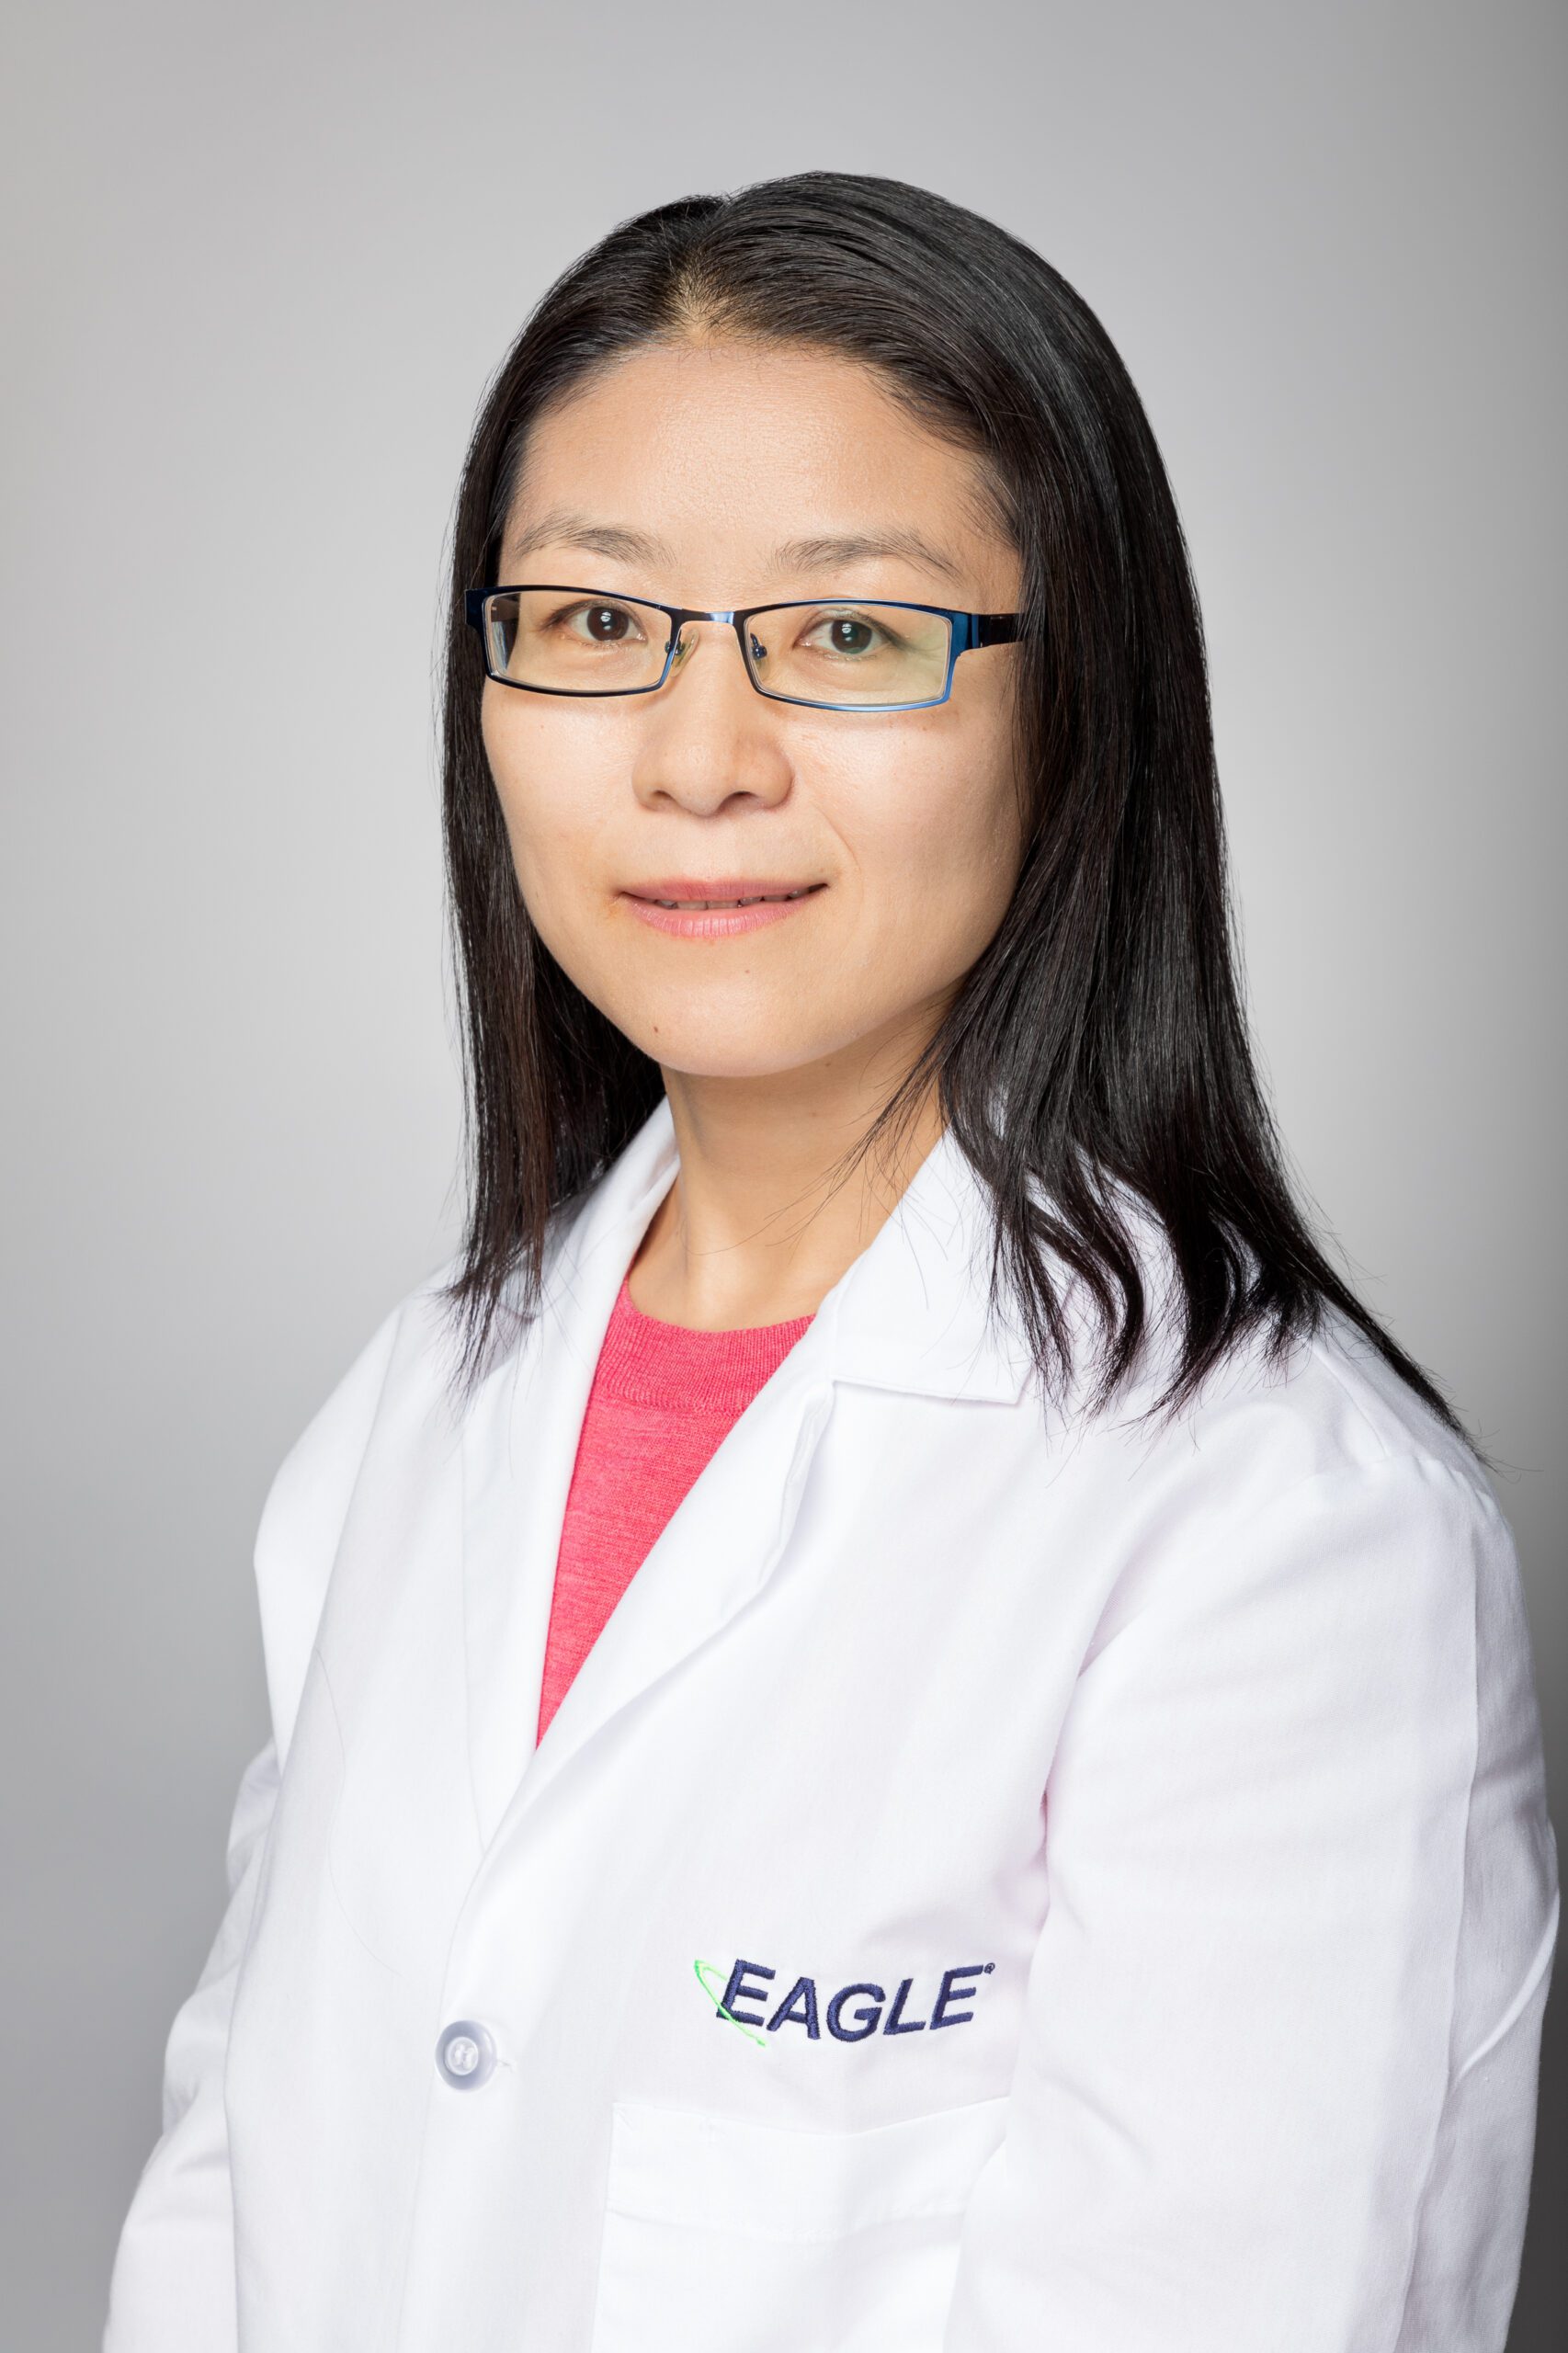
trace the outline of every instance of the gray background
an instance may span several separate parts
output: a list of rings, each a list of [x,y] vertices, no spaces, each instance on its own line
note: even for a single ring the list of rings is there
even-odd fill
[[[483,383],[547,278],[612,222],[654,201],[812,165],[883,172],[925,183],[1001,220],[1055,262],[1107,323],[1151,412],[1187,527],[1211,641],[1215,707],[1256,1031],[1300,1178],[1354,1281],[1511,1466],[1501,1487],[1526,1566],[1558,1825],[1565,1825],[1562,1147],[1564,477],[1563,11],[1523,5],[1008,5],[564,6],[201,6],[54,0],[8,17],[3,153],[9,290],[4,390],[7,1252],[6,1757],[4,2341],[37,2353],[97,2345],[115,2234],[155,2129],[162,2041],[217,1927],[228,1808],[267,1720],[249,1555],[258,1507],[278,1460],[385,1310],[456,1243],[459,1096],[444,948],[431,684],[443,551],[459,463]],[[1567,1996],[1550,2013],[1536,2200],[1513,2353],[1561,2343]]]

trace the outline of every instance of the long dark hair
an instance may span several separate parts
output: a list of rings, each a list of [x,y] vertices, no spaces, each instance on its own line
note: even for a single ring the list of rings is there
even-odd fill
[[[659,206],[619,225],[560,276],[537,304],[488,387],[464,462],[453,529],[442,720],[445,841],[466,1075],[469,1217],[458,1270],[443,1291],[459,1331],[461,1384],[476,1378],[501,1307],[535,1313],[551,1220],[613,1162],[663,1094],[660,1068],[584,996],[541,943],[522,901],[479,728],[483,661],[463,613],[463,591],[491,584],[532,425],[601,367],[642,344],[721,336],[829,350],[860,360],[921,424],[977,458],[999,528],[1022,558],[1024,632],[1017,653],[1027,845],[1010,905],[926,1047],[843,1167],[898,1139],[931,1091],[992,1203],[991,1306],[1008,1295],[1050,1394],[1074,1375],[1066,1284],[1079,1276],[1100,1328],[1090,1409],[1104,1405],[1136,1364],[1151,1319],[1127,1199],[1163,1227],[1185,1321],[1174,1375],[1151,1411],[1178,1412],[1211,1368],[1250,1332],[1275,1359],[1334,1302],[1446,1426],[1487,1461],[1444,1397],[1327,1264],[1295,1203],[1242,1013],[1200,615],[1180,523],[1154,436],[1128,373],[1099,321],[1056,269],[999,225],[928,190],[887,177],[812,171]]]

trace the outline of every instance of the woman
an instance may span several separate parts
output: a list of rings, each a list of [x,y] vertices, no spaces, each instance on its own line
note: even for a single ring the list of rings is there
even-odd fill
[[[1144,413],[1098,321],[1041,258],[989,222],[897,181],[818,172],[661,208],[618,228],[548,291],[489,391],[456,517],[446,699],[446,836],[466,1021],[473,1184],[463,1250],[392,1312],[276,1474],[256,1553],[273,1723],[234,1809],[227,1915],[167,2046],[164,2125],[121,2234],[108,2353],[998,2353],[1503,2347],[1523,2232],[1558,1884],[1516,1554],[1483,1464],[1448,1403],[1328,1267],[1292,1201],[1251,1060],[1234,979],[1199,620],[1173,500]]]

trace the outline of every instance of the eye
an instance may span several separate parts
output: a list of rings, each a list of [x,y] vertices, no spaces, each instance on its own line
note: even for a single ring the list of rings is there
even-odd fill
[[[824,616],[810,626],[806,633],[810,637],[825,631],[827,642],[819,650],[847,658],[861,657],[874,649],[874,641],[892,642],[888,632],[858,613],[836,612]]]
[[[596,602],[576,604],[557,609],[545,622],[545,628],[575,638],[578,642],[591,645],[619,646],[642,641],[642,631],[634,611],[618,605]],[[569,626],[580,621],[585,625],[582,629]]]

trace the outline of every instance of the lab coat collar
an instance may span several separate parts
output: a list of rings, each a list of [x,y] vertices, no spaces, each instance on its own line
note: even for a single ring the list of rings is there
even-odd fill
[[[1029,1378],[1033,1360],[1011,1324],[987,1314],[986,1280],[990,1211],[984,1187],[949,1131],[943,1131],[880,1231],[823,1301],[808,1336],[825,1343],[823,1369],[830,1379],[916,1393],[1016,1404]],[[575,1297],[590,1266],[605,1260],[614,1275],[610,1302],[678,1167],[671,1105],[662,1097],[565,1239],[556,1269],[558,1295]],[[608,1302],[602,1323],[588,1322],[595,1356],[608,1319]],[[606,1287],[587,1277],[597,1301]]]
[[[724,1438],[716,1457],[684,1497],[618,1602],[535,1748],[530,1699],[540,1691],[559,1546],[580,1432],[598,1353],[621,1282],[678,1165],[671,1108],[665,1097],[570,1219],[547,1266],[540,1306],[513,1353],[487,1379],[465,1421],[462,1439],[465,1648],[473,1788],[485,1846],[509,1834],[568,1764],[647,1689],[709,1641],[764,1586],[784,1553],[813,1453],[842,1382],[986,1404],[1017,1404],[1033,1370],[1020,1341],[986,1313],[983,1189],[949,1133],[932,1148],[875,1237],[827,1294],[810,1325]]]

